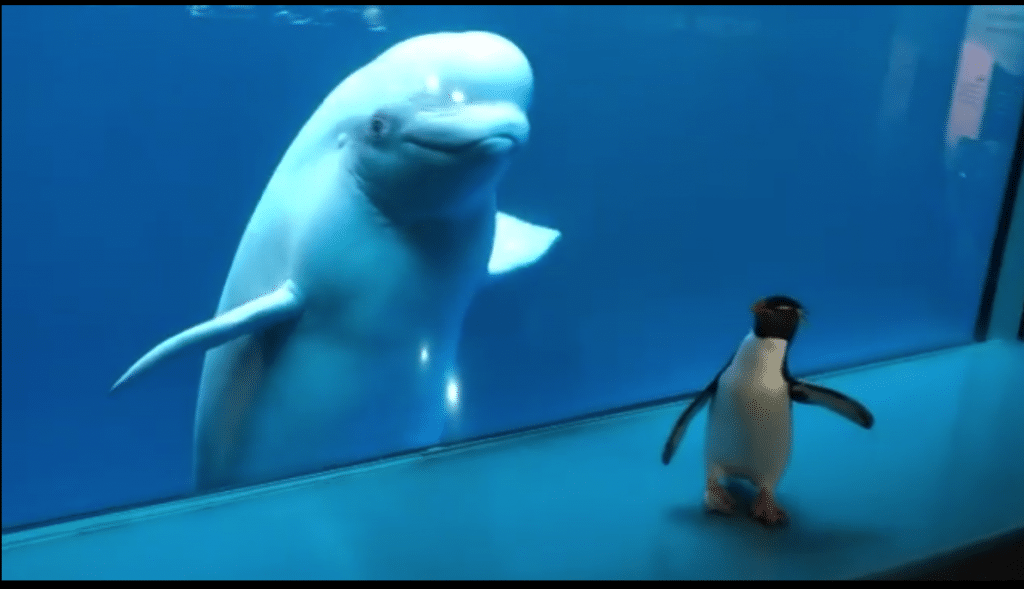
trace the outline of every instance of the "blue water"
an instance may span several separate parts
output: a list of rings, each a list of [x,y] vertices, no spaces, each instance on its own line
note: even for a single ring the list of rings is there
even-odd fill
[[[531,141],[500,186],[499,205],[510,214],[561,230],[564,236],[545,260],[480,292],[467,318],[461,347],[462,437],[481,436],[653,400],[703,387],[749,327],[748,306],[759,297],[784,291],[809,307],[811,323],[791,353],[792,371],[804,374],[968,342],[972,337],[1021,105],[1022,78],[997,69],[990,98],[992,117],[948,165],[942,149],[968,7],[384,7],[385,31],[373,31],[357,13],[334,19],[330,26],[290,25],[275,20],[269,7],[243,19],[193,17],[182,7],[2,7],[3,527],[186,494],[191,489],[191,445],[200,353],[170,362],[128,394],[111,400],[105,393],[126,367],[163,338],[212,315],[244,225],[282,152],[320,101],[344,76],[402,38],[440,30],[485,29],[507,36],[530,57],[536,76]],[[891,64],[902,59],[909,65],[893,74]],[[913,46],[912,59],[893,54]]]

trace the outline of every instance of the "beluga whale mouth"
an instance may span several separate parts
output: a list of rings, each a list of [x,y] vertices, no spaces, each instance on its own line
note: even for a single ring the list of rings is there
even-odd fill
[[[437,110],[424,109],[412,116],[401,134],[402,140],[418,147],[454,155],[470,153],[475,151],[499,154],[507,152],[520,146],[528,140],[529,132],[528,120],[519,105],[505,103],[460,104],[454,107]]]
[[[508,133],[504,133],[466,142],[447,142],[440,140],[410,136],[405,137],[406,142],[421,148],[453,155],[463,154],[477,150],[490,153],[503,153],[508,152],[520,146],[520,142],[518,138]]]

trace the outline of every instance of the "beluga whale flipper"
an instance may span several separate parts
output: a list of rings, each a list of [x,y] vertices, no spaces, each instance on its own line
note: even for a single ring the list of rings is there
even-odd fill
[[[199,390],[194,433],[195,486],[201,490],[262,482],[438,442],[446,418],[445,389],[453,374],[462,323],[472,298],[488,277],[531,265],[548,251],[561,234],[497,211],[495,189],[514,151],[529,138],[526,111],[532,96],[532,70],[524,54],[508,39],[486,32],[426,34],[400,42],[338,84],[303,126],[273,173],[240,241],[214,317],[162,342],[129,369],[113,387],[120,388],[165,359],[188,350],[207,350]]]

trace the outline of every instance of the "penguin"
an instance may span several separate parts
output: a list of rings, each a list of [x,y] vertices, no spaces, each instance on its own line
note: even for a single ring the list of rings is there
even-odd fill
[[[695,414],[705,405],[709,404],[705,451],[706,485],[704,500],[707,511],[730,515],[735,511],[736,503],[720,482],[726,478],[747,479],[759,489],[750,514],[766,526],[787,523],[787,514],[776,501],[775,490],[788,464],[792,442],[791,413],[792,401],[823,406],[867,429],[873,427],[874,417],[863,405],[837,391],[795,379],[787,368],[787,351],[806,312],[801,304],[789,296],[771,296],[758,301],[751,308],[754,318],[753,328],[714,379],[686,408],[676,422],[664,446],[662,462],[668,465]]]

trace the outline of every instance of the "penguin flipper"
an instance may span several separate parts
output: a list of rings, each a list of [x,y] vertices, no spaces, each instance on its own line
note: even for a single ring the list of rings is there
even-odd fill
[[[662,460],[663,464],[668,465],[673,456],[685,433],[686,428],[695,415],[703,406],[707,404],[717,389],[718,379],[716,378],[710,385],[697,395],[686,409],[685,409],[676,422],[666,442],[662,455]]]
[[[822,406],[850,420],[866,429],[870,429],[874,422],[873,415],[860,403],[835,390],[801,381],[794,381],[790,387],[790,396],[792,400],[802,403]]]

